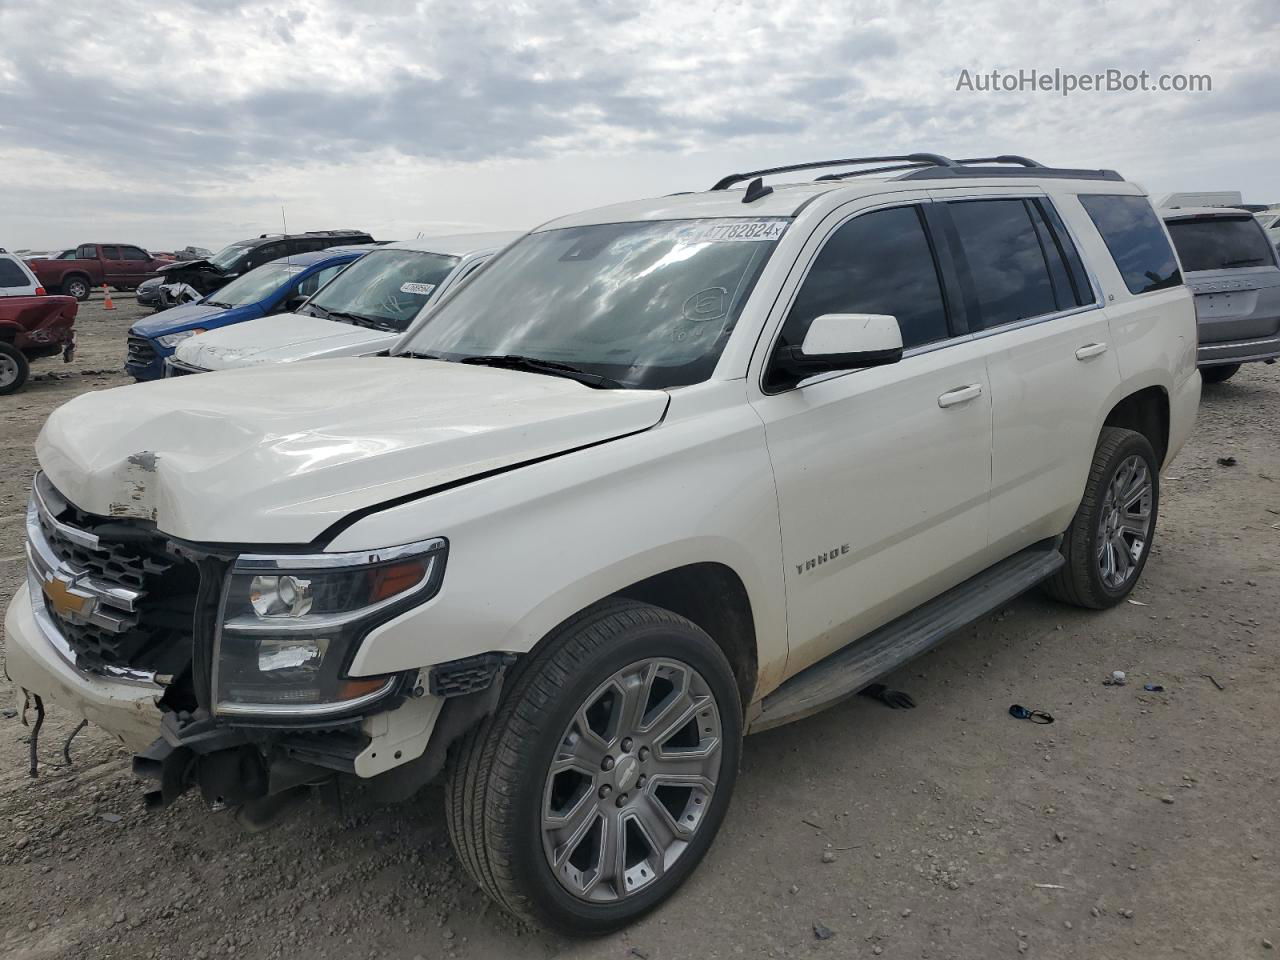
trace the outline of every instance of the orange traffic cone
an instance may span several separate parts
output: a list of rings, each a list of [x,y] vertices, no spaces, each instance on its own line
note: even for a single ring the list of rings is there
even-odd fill
[[[107,284],[103,283],[104,301],[104,310],[112,310],[116,309],[108,290]]]

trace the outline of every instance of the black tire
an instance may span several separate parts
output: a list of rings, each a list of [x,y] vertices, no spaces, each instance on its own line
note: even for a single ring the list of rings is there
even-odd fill
[[[1237,363],[1200,368],[1203,384],[1220,384],[1230,379],[1239,371],[1241,364]]]
[[[504,908],[527,921],[571,935],[600,935],[624,927],[658,905],[685,881],[708,849],[724,817],[736,778],[741,749],[743,714],[734,675],[722,651],[706,633],[686,619],[661,608],[630,601],[608,601],[589,608],[560,626],[510,674],[498,709],[454,746],[448,763],[446,793],[448,827],[457,855],[475,882]],[[638,661],[658,657],[677,660],[696,670],[707,683],[719,709],[721,740],[719,777],[701,822],[685,848],[662,876],[631,894],[607,903],[587,902],[563,887],[544,854],[542,833],[543,799],[550,763],[579,707],[613,674]]]
[[[89,300],[92,287],[88,279],[81,276],[73,276],[63,280],[60,291],[65,295],[71,296],[81,302]]]
[[[1104,427],[1096,447],[1083,498],[1067,531],[1061,549],[1067,563],[1043,585],[1047,593],[1062,602],[1091,609],[1106,609],[1126,598],[1140,578],[1149,556],[1157,525],[1159,500],[1159,464],[1150,442],[1141,434],[1122,428]],[[1100,533],[1106,492],[1122,465],[1133,455],[1143,460],[1149,473],[1151,486],[1150,524],[1140,553],[1127,580],[1118,586],[1112,586],[1105,582],[1099,564]]]
[[[23,386],[29,376],[29,363],[25,355],[13,345],[6,342],[0,342],[0,395],[7,395],[15,392]]]

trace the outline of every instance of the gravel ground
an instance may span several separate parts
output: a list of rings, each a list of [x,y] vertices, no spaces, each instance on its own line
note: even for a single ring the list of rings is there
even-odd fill
[[[1280,757],[1275,624],[1280,613],[1280,368],[1252,365],[1223,387],[1206,389],[1197,432],[1164,478],[1158,541],[1134,600],[1102,615],[1077,611],[1030,594],[892,678],[920,702],[915,711],[891,711],[862,699],[748,740],[737,795],[720,837],[694,879],[669,904],[624,933],[597,941],[565,942],[516,924],[489,903],[465,877],[448,847],[440,791],[431,788],[401,807],[380,807],[354,792],[339,812],[315,806],[273,831],[251,836],[189,795],[164,812],[146,814],[124,750],[92,727],[76,738],[70,767],[61,765],[60,745],[76,720],[54,709],[40,744],[40,777],[27,777],[28,730],[7,709],[0,723],[0,955],[8,958],[553,957],[671,960],[744,957],[1267,957],[1280,937]],[[123,295],[112,314],[93,301],[81,309],[77,363],[40,362],[24,392],[0,399],[0,596],[5,603],[22,579],[22,515],[34,462],[31,443],[49,410],[78,393],[125,384],[119,368],[127,325],[142,312]],[[1053,713],[1052,727],[1014,721],[1006,712],[1013,702]],[[1129,672],[1128,686],[1102,685],[1115,668]],[[9,707],[17,691],[0,677],[0,702]]]

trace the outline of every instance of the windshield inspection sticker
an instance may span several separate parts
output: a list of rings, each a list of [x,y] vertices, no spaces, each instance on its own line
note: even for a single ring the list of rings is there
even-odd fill
[[[738,220],[711,223],[694,229],[685,242],[765,242],[778,240],[784,232],[787,225],[786,220],[760,220],[756,221]]]
[[[430,295],[437,285],[433,284],[412,282],[403,282],[399,289],[402,293],[426,296]]]

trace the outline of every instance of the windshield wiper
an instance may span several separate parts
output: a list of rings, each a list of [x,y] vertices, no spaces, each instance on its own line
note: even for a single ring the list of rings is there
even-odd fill
[[[204,303],[208,305],[228,309],[233,309],[235,305],[223,302],[211,300],[205,300]]]
[[[326,318],[340,318],[355,325],[390,331],[396,331],[396,327],[384,321],[363,315],[344,311],[329,311]]]
[[[525,355],[481,355],[461,358],[458,362],[466,364],[484,365],[568,378],[595,388],[614,389],[624,387],[621,382],[596,374],[590,373],[568,364],[526,356]]]
[[[1240,267],[1250,265],[1263,265],[1266,261],[1260,257],[1251,257],[1228,261],[1222,264],[1223,268],[1236,267]]]

